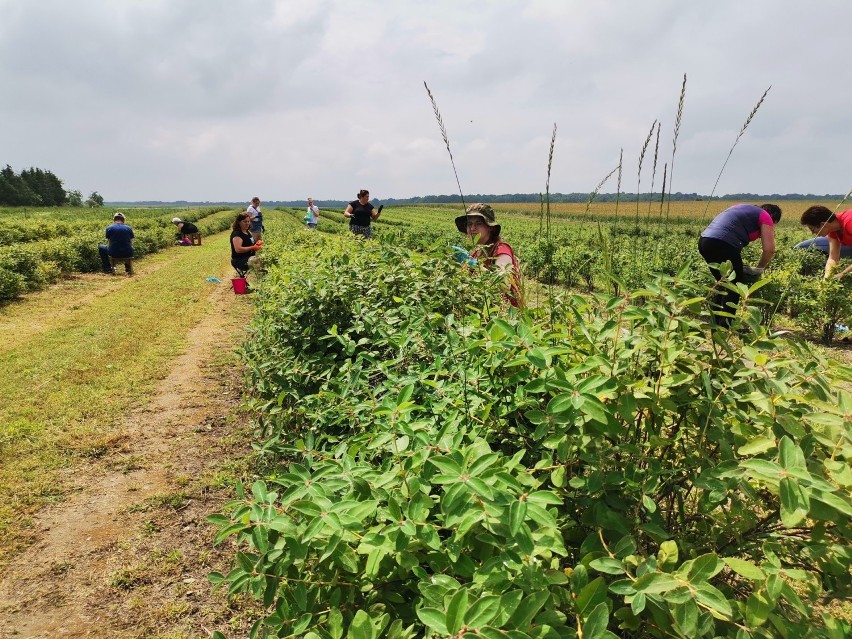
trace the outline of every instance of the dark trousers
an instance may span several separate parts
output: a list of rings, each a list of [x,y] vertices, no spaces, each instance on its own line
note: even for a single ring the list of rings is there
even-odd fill
[[[727,261],[731,262],[735,275],[734,283],[744,282],[744,272],[741,249],[719,239],[700,237],[698,244],[699,253],[708,264],[720,264]],[[713,299],[714,307],[718,310],[723,310],[733,314],[740,300],[739,293],[720,286],[718,292]],[[730,318],[717,315],[716,320],[718,325],[725,327],[730,325]],[[718,269],[710,266],[710,271],[718,283],[722,276]]]

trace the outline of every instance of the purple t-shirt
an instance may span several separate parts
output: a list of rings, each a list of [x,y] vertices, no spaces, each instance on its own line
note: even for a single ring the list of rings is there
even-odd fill
[[[743,248],[750,242],[760,237],[760,227],[764,225],[775,226],[770,214],[758,206],[747,204],[738,204],[728,208],[715,217],[705,230],[701,233],[701,237],[718,239],[738,248]]]

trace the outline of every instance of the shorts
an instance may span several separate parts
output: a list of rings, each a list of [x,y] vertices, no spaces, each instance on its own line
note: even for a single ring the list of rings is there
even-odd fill
[[[317,228],[317,224],[316,222],[312,223],[308,222],[310,223],[307,223],[307,227],[310,229],[315,229]]]
[[[250,230],[253,233],[261,233],[263,230],[262,219],[258,218],[254,218],[251,223]]]
[[[352,233],[356,235],[361,235],[367,239],[370,239],[372,236],[372,227],[368,225],[369,226],[362,226],[353,224],[349,224],[349,228]]]

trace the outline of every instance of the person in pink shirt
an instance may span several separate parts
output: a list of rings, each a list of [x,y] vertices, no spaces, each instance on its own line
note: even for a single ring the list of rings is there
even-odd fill
[[[801,224],[806,227],[818,237],[827,237],[829,244],[828,256],[824,273],[824,279],[829,278],[841,257],[841,250],[845,247],[852,247],[852,210],[846,210],[840,213],[834,213],[825,206],[817,205],[808,208],[801,216]],[[852,264],[835,275],[838,279],[843,277],[852,271]]]

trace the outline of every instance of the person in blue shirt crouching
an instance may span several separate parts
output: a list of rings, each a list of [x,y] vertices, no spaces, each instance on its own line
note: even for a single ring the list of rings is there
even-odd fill
[[[102,263],[104,274],[115,274],[115,264],[124,263],[125,272],[129,275],[133,275],[133,251],[132,242],[134,235],[132,228],[125,223],[125,217],[120,211],[113,216],[113,223],[106,228],[105,233],[107,244],[100,244],[98,248]]]

